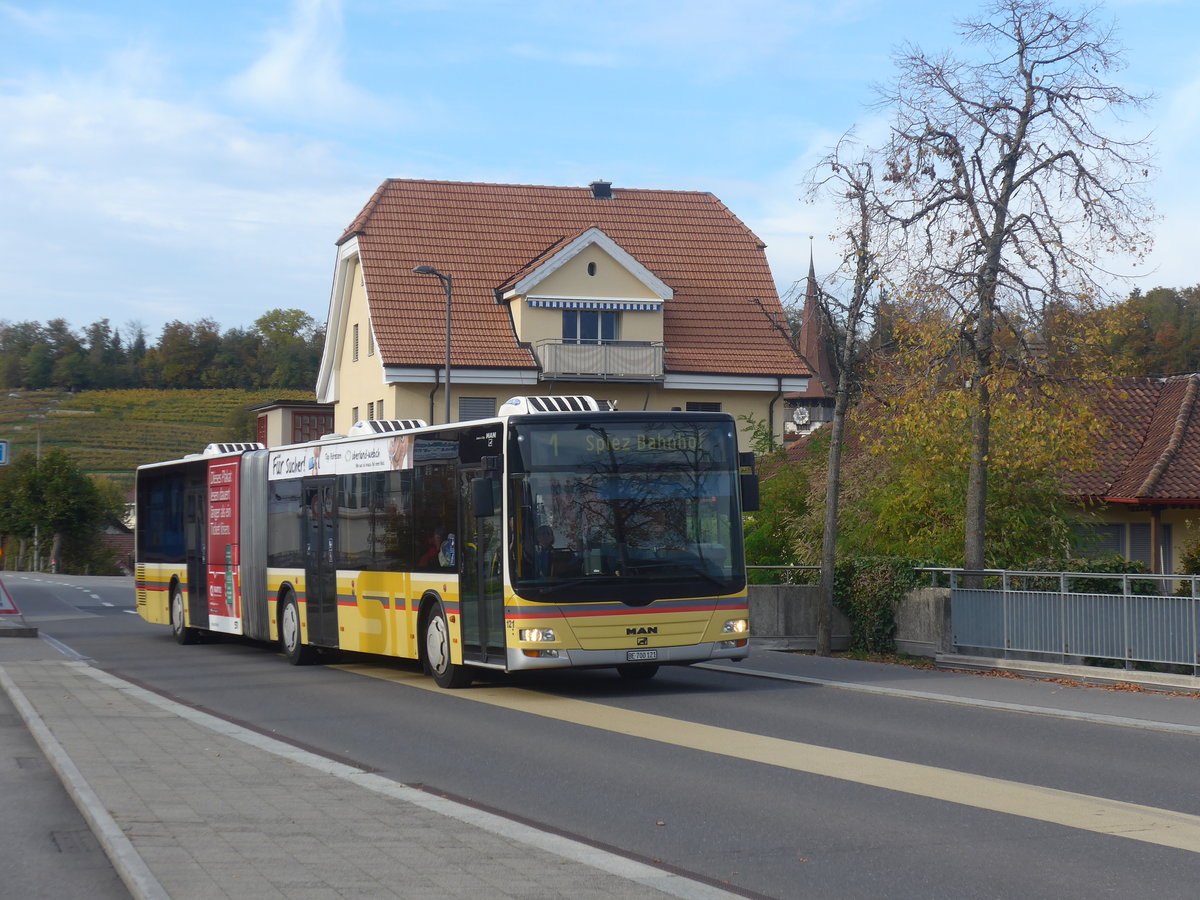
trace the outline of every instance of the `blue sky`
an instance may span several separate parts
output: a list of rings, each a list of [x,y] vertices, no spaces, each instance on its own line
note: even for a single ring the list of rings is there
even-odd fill
[[[811,245],[819,274],[835,265],[830,209],[801,202],[804,173],[852,125],[866,138],[881,132],[871,87],[892,77],[891,53],[906,39],[932,51],[955,47],[954,20],[978,9],[962,0],[592,0],[250,0],[206,3],[0,0],[0,320],[66,318],[76,329],[105,317],[117,328],[138,321],[154,339],[165,322],[212,317],[224,327],[245,326],[271,307],[299,308],[324,321],[337,238],[383,178],[397,177],[582,186],[600,177],[622,187],[711,190],[762,238],[781,291],[805,274]],[[1154,135],[1159,173],[1150,191],[1161,218],[1144,288],[1200,284],[1200,41],[1200,3],[1195,0],[1107,0],[1100,15],[1116,22],[1128,65],[1116,78],[1130,90],[1158,95],[1148,114],[1128,126]]]

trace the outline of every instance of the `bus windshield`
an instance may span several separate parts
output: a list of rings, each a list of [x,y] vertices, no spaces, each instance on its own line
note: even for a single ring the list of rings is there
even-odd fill
[[[511,569],[514,589],[523,597],[550,602],[593,602],[616,597],[631,605],[643,605],[656,599],[718,595],[736,592],[744,586],[740,515],[737,501],[736,438],[731,420],[716,418],[621,419],[615,412],[601,423],[516,423],[510,434]]]

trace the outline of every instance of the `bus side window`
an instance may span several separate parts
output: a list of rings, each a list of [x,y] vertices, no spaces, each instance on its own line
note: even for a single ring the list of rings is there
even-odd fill
[[[425,542],[417,562],[417,566],[422,569],[435,567],[439,565],[439,558],[445,537],[445,529],[439,526],[430,533]]]

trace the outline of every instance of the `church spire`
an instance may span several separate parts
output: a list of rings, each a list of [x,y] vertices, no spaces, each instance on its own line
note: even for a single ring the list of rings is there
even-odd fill
[[[832,367],[829,360],[824,322],[819,305],[820,292],[816,277],[810,236],[810,264],[808,274],[799,340],[800,349],[809,365],[814,371],[809,383],[809,388],[801,396],[805,398],[824,398],[829,396],[817,376],[818,372],[828,382],[832,383]]]

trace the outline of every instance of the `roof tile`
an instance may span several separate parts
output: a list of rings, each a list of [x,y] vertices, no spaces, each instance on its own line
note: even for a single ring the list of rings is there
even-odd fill
[[[1091,471],[1080,473],[1069,479],[1072,493],[1113,502],[1174,503],[1200,502],[1200,374],[1163,379],[1147,378],[1119,379],[1104,388],[1096,403],[1096,413],[1106,419],[1105,437],[1098,449],[1097,465]]]
[[[769,309],[782,311],[760,239],[711,193],[614,188],[612,199],[594,199],[589,188],[508,185],[393,179],[382,184],[337,242],[357,237],[379,350],[386,366],[437,366],[444,357],[444,292],[434,279],[413,274],[412,267],[428,264],[454,277],[452,362],[454,366],[534,367],[532,352],[517,345],[507,308],[495,302],[494,292],[561,244],[596,226],[674,290],[674,298],[663,305],[668,372],[801,376],[808,372],[751,298],[757,298]]]

